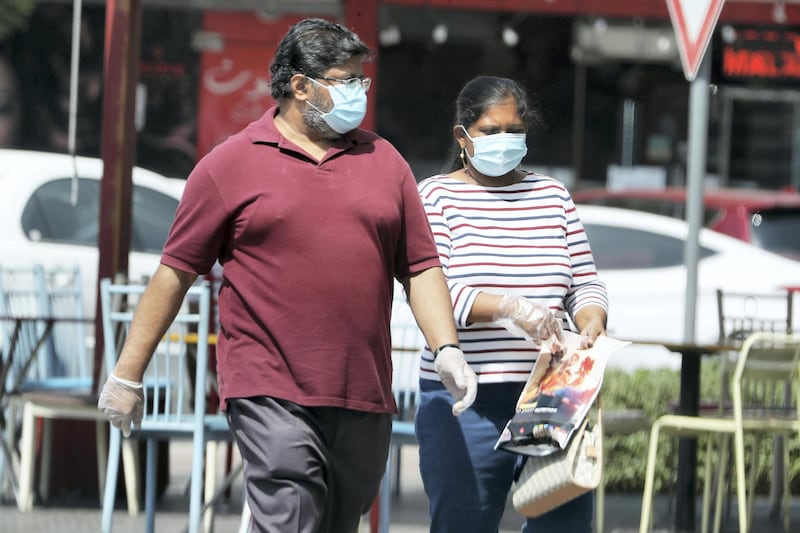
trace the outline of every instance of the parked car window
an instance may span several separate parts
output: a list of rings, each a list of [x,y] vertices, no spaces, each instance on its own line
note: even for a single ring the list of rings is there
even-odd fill
[[[172,197],[147,188],[134,186],[133,202],[132,249],[138,251],[156,253],[161,253],[178,206],[178,201]]]
[[[800,209],[774,209],[770,210],[762,210],[751,217],[751,238],[754,244],[765,249],[793,258],[800,259],[800,234],[797,230],[800,226]]]
[[[585,224],[585,229],[591,244],[596,266],[599,270],[610,269],[616,270],[672,267],[682,265],[684,261],[684,240],[644,230],[599,224]],[[701,247],[699,251],[699,257],[703,258],[715,254],[711,249]]]
[[[97,246],[100,185],[98,180],[79,178],[76,203],[71,202],[72,178],[61,178],[45,183],[32,194],[23,211],[21,223],[25,234],[29,240]],[[159,192],[139,186],[134,186],[133,197],[133,218],[131,251],[160,253],[177,209],[177,200]]]
[[[89,245],[96,246],[97,240],[97,228],[99,184],[96,180],[79,179],[77,185],[77,195],[75,205],[71,202],[72,178],[62,178],[45,183],[32,194],[23,211],[21,223],[25,234],[31,241],[42,241]]]

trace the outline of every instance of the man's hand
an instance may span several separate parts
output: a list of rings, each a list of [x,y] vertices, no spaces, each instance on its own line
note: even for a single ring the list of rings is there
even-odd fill
[[[538,344],[552,336],[558,341],[563,341],[562,326],[561,321],[547,308],[523,297],[506,294],[502,299],[495,314],[494,319],[512,332]]]
[[[119,378],[111,374],[103,387],[98,402],[98,407],[113,426],[118,427],[126,438],[131,434],[131,425],[136,429],[140,428],[143,415],[144,401],[143,384]]]
[[[453,415],[458,416],[465,411],[474,403],[477,393],[477,377],[475,373],[467,363],[461,350],[454,346],[448,346],[441,350],[435,358],[434,367],[446,388],[456,401],[452,407]]]

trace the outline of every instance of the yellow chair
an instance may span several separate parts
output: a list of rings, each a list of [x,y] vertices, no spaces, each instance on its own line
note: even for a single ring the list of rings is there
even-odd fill
[[[640,533],[649,531],[652,524],[652,505],[659,440],[662,433],[678,436],[708,436],[707,453],[701,531],[708,531],[711,503],[711,473],[715,456],[722,462],[727,456],[727,436],[733,437],[735,462],[736,490],[740,533],[748,531],[751,517],[753,489],[751,480],[750,498],[747,497],[744,440],[745,433],[791,436],[800,432],[800,419],[794,382],[798,377],[798,367],[800,363],[800,336],[783,333],[755,332],[747,337],[737,355],[729,389],[731,397],[723,399],[721,406],[731,405],[731,409],[723,408],[714,416],[663,415],[655,421],[651,430],[640,524]],[[784,480],[785,530],[789,531],[789,493],[788,480]],[[721,518],[721,495],[718,491],[714,522],[715,531],[719,530]],[[713,444],[716,439],[720,443],[721,454],[713,455]],[[722,468],[718,468],[718,481],[722,481]]]
[[[767,331],[781,333],[789,333],[793,331],[793,291],[783,290],[748,292],[717,289],[716,293],[717,301],[719,334],[718,339],[719,344],[738,347],[749,334],[756,331]],[[782,435],[771,435],[774,450],[770,494],[771,515],[776,517],[780,510],[786,474],[784,455],[784,439]],[[726,386],[730,378],[730,373],[733,369],[732,365],[721,365],[721,383]],[[731,464],[719,474],[727,471],[730,475]]]

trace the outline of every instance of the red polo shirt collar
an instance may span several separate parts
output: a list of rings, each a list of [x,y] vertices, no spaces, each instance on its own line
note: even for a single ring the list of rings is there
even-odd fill
[[[278,112],[278,106],[274,105],[267,110],[261,118],[253,122],[246,127],[246,134],[252,143],[261,143],[274,145],[283,148],[294,148],[293,144],[287,145],[287,141],[281,134],[275,126],[274,119]],[[333,148],[340,150],[345,150],[359,144],[366,144],[372,142],[375,138],[375,134],[359,128],[357,128],[345,134],[335,142]]]

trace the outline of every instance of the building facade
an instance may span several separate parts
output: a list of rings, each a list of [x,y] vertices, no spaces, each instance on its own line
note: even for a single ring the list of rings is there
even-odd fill
[[[230,0],[222,10],[212,1],[145,0],[142,4],[142,45],[137,96],[137,163],[179,177],[210,148],[258,116],[270,105],[268,62],[287,26],[305,15],[337,19],[355,30],[377,52],[366,72],[374,78],[365,125],[392,141],[410,162],[419,179],[442,169],[452,142],[453,102],[461,85],[478,74],[498,75],[516,78],[528,88],[544,121],[530,133],[526,167],[555,175],[573,187],[636,182],[655,185],[683,183],[685,171],[689,84],[684,78],[665,0]],[[777,188],[800,185],[800,3],[790,0],[727,0],[712,38],[709,54],[712,66],[707,167],[709,184]],[[0,37],[0,49],[15,61],[30,120],[38,128],[22,137],[24,147],[62,151],[66,120],[64,67],[68,61],[71,1],[38,1],[29,25],[11,36]],[[79,152],[95,155],[99,152],[102,73],[103,2],[85,0],[82,33]],[[53,130],[44,135],[42,125]]]

